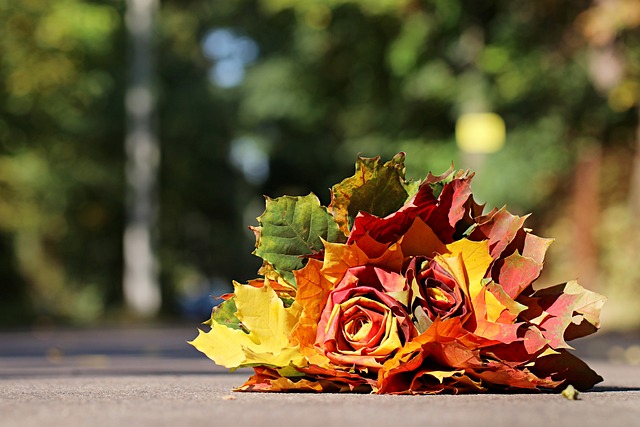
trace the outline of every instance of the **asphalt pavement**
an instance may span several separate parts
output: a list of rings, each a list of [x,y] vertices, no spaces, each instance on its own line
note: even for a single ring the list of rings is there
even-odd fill
[[[231,390],[250,376],[251,370],[242,370],[232,373],[218,367],[186,343],[196,335],[196,327],[128,328],[58,331],[54,329],[0,332],[0,427],[92,426],[259,426],[351,426],[366,427],[389,426],[490,426],[494,427],[549,426],[640,426],[640,341],[637,334],[608,335],[582,340],[575,351],[606,379],[591,391],[579,394],[579,400],[571,401],[558,394],[500,394],[441,396],[392,396],[325,394],[238,393]]]

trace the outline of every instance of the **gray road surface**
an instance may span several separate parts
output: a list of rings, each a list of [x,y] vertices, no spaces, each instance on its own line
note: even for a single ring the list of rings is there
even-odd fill
[[[606,380],[594,390],[580,395],[580,400],[570,401],[556,394],[524,394],[457,396],[397,396],[234,393],[230,390],[244,381],[251,372],[245,371],[229,374],[183,343],[196,335],[193,327],[145,330],[49,331],[0,333],[0,427],[92,426],[273,426],[341,426],[376,427],[445,426],[540,427],[563,426],[640,426],[640,365],[633,357],[640,342],[631,337],[608,337],[586,342],[579,352]]]

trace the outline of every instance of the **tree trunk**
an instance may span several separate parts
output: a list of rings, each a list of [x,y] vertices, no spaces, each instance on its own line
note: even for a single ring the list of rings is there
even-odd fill
[[[154,122],[154,98],[152,90],[153,70],[153,24],[159,0],[127,0],[127,8],[125,18],[129,45],[129,80],[126,93],[126,104],[127,126],[125,142],[126,157],[127,211],[123,243],[124,271],[123,288],[126,307],[139,317],[152,317],[158,313],[161,303],[161,297],[154,246],[154,232],[157,216],[157,175],[160,153]]]
[[[629,228],[628,251],[632,254],[637,254],[640,250],[640,167],[640,106],[636,107],[638,117],[638,121],[636,129],[635,154],[634,155],[630,180],[628,200],[629,205]]]
[[[578,159],[576,164],[574,190],[574,202],[575,264],[579,279],[582,285],[589,289],[596,289],[599,270],[598,249],[598,241],[597,237],[600,206],[599,195],[599,190],[601,159],[601,148],[599,144],[593,143],[579,147]]]

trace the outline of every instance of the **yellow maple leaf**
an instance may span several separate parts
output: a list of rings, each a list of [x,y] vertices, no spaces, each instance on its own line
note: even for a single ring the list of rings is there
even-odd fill
[[[482,281],[489,267],[493,260],[490,255],[488,245],[488,241],[484,240],[479,242],[471,241],[467,239],[462,239],[447,245],[447,249],[451,254],[451,258],[458,260],[463,267],[458,270],[453,272],[459,283],[467,283],[470,298],[473,299],[483,290]]]
[[[289,335],[299,319],[301,308],[296,302],[290,307],[286,308],[269,283],[265,282],[264,286],[258,288],[251,286],[234,283],[234,290],[237,309],[236,316],[249,332],[230,328],[215,321],[211,321],[211,330],[206,333],[200,330],[198,335],[190,344],[218,364],[232,369],[245,366],[264,365],[283,367],[291,365],[298,366],[307,365],[297,346],[291,346],[289,342]]]

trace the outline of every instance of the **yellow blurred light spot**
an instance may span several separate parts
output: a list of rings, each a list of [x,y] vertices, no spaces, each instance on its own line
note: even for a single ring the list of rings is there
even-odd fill
[[[456,124],[456,138],[459,148],[465,152],[474,153],[492,153],[500,150],[503,146],[505,141],[506,131],[505,123],[501,117],[494,113],[475,113],[471,114],[465,114],[460,117]]]

